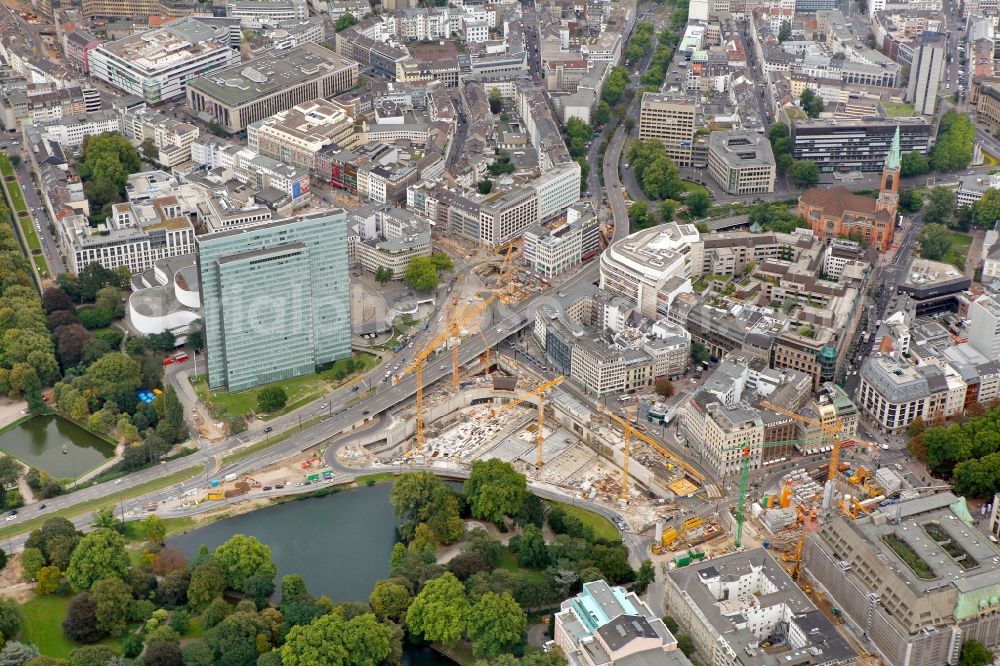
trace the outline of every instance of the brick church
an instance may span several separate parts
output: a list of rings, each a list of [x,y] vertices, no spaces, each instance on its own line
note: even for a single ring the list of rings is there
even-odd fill
[[[899,199],[898,191],[901,165],[900,136],[897,128],[883,171],[880,192],[877,199],[854,194],[841,185],[830,189],[812,188],[803,193],[799,199],[797,214],[809,222],[814,233],[822,239],[842,237],[863,241],[883,252],[888,251],[892,244]]]

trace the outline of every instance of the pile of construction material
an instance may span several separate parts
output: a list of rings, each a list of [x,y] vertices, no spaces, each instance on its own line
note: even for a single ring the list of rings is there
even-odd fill
[[[776,508],[767,510],[762,517],[762,522],[765,528],[772,534],[776,533],[796,523],[798,514],[795,508]]]
[[[789,486],[792,488],[792,499],[794,504],[800,506],[810,505],[822,497],[823,489],[804,468],[798,468],[785,475],[782,479],[782,487]]]

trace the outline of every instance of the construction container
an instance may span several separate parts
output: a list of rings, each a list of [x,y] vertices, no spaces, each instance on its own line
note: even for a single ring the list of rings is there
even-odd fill
[[[875,481],[882,489],[887,496],[901,489],[902,480],[896,472],[889,468],[884,467],[877,470],[875,474]]]
[[[790,484],[786,484],[781,491],[780,500],[780,504],[781,508],[786,508],[790,507],[793,490]]]
[[[686,552],[674,555],[673,561],[676,567],[683,567],[688,565],[691,563],[691,559],[690,555]]]
[[[215,488],[219,487],[220,483],[221,482],[217,479],[212,479],[210,482],[210,487]]]
[[[700,548],[696,547],[688,550],[688,553],[692,561],[704,559],[706,553]]]
[[[208,500],[222,500],[224,497],[224,493],[220,491],[213,491],[208,493]]]

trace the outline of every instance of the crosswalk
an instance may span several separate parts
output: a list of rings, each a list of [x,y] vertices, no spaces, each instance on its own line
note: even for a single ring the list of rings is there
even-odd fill
[[[704,488],[707,496],[710,499],[718,499],[723,497],[724,495],[722,488],[720,484],[705,484]]]

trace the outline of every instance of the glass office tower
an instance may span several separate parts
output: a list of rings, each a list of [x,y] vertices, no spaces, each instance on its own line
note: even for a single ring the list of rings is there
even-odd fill
[[[260,225],[208,234],[198,238],[198,262],[208,358],[208,387],[225,389],[232,392],[315,372],[317,366],[350,356],[351,318],[345,211],[338,209]]]

